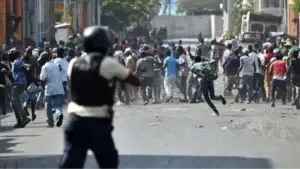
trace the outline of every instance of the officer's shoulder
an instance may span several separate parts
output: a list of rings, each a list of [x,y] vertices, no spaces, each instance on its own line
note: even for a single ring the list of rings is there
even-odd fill
[[[70,60],[69,65],[73,65],[75,62],[79,60],[79,58],[74,58]]]
[[[101,64],[102,66],[105,65],[105,67],[115,68],[113,67],[118,66],[121,65],[119,66],[123,65],[119,63],[118,60],[114,59],[116,58],[108,57],[104,57]]]

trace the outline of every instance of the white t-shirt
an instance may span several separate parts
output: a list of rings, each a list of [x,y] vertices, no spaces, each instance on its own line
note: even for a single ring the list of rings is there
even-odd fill
[[[66,93],[64,92],[62,76],[60,69],[58,65],[53,62],[55,61],[50,61],[43,65],[42,67],[40,75],[40,79],[45,82],[45,94],[46,96],[50,96],[62,94]]]
[[[111,57],[105,57],[101,63],[99,71],[99,76],[101,76],[110,81],[111,80],[116,79],[123,80],[127,78],[130,74],[131,71],[123,65],[118,62],[118,61]],[[81,106],[73,102],[70,102],[68,106],[67,112],[73,113],[79,116],[88,117],[93,117],[104,118],[109,117],[109,106],[103,105],[105,106],[97,107],[89,107]],[[71,77],[71,73],[73,65],[77,58],[75,58],[70,61],[68,71],[68,76]],[[87,55],[82,57],[86,57],[86,59],[89,59]]]
[[[253,63],[254,65],[254,61],[251,57],[247,56],[242,56],[240,59],[243,64],[242,71],[241,69],[239,76],[240,74],[240,78],[241,77],[245,75],[254,76],[254,68]]]
[[[68,81],[67,80],[67,76],[68,64],[69,64],[65,59],[61,58],[56,58],[55,60],[54,58],[54,63],[60,66],[61,66],[62,70],[62,77],[64,82]]]
[[[182,65],[181,67],[180,65],[179,76],[188,76],[189,72],[188,60],[187,59],[186,55],[182,54],[179,58],[178,60],[179,64],[183,64],[184,63],[183,67]]]
[[[258,54],[254,53],[256,52],[251,52],[250,54],[249,52],[249,57],[252,58],[255,64],[256,72],[254,73],[260,73],[259,61],[257,60],[259,59]]]

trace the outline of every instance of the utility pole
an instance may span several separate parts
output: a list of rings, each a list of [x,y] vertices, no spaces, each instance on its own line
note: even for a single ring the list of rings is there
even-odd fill
[[[233,24],[232,20],[233,20],[232,16],[233,4],[233,0],[227,0],[227,3],[223,4],[223,5],[225,8],[225,10],[223,10],[223,21],[224,25],[223,26],[224,32],[229,32],[227,33],[231,34],[233,30]]]
[[[172,1],[170,0],[168,0],[169,11],[169,15],[171,15],[171,11]]]
[[[68,17],[69,9],[68,11],[69,4],[69,0],[65,0],[63,1],[64,3],[64,22],[68,22]]]
[[[94,0],[94,10],[95,20],[94,21],[95,25],[98,25],[98,9],[97,4],[98,6],[98,1],[96,0]]]

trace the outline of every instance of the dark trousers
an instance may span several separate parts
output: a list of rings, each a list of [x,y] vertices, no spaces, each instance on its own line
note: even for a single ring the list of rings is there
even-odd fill
[[[25,84],[17,84],[13,86],[12,91],[12,107],[14,111],[16,119],[18,123],[22,123],[23,121],[27,119],[27,115],[23,108],[22,101],[22,97],[25,90]]]
[[[147,92],[147,88],[152,88],[153,86],[154,78],[152,77],[142,77],[144,78],[140,78],[141,86],[141,94],[144,102],[147,101],[149,101],[149,97],[151,97],[151,96],[150,92]],[[152,93],[152,90],[151,91]]]
[[[197,88],[195,92],[192,100],[196,100],[199,96],[201,93],[204,97],[204,99],[209,106],[213,111],[215,111],[217,110],[214,104],[213,104],[211,100],[219,100],[219,98],[215,96],[215,91],[213,81],[205,80],[203,79],[199,82],[198,83]]]
[[[74,114],[70,114],[66,125],[64,129],[64,152],[60,160],[59,168],[83,168],[87,154],[88,150],[91,150],[94,154],[96,160],[100,168],[118,168],[119,159],[118,158],[118,153],[115,147],[114,141],[112,135],[113,128],[110,119],[91,118],[85,117],[81,117]]]
[[[7,113],[6,106],[6,92],[5,87],[0,87],[0,107],[3,115],[5,115]]]
[[[255,73],[254,76],[254,82],[253,87],[255,92],[254,93],[253,97],[257,102],[262,95],[262,99],[265,100],[266,100],[266,93],[264,87],[264,77],[263,75],[259,73]]]
[[[272,103],[275,103],[275,93],[277,90],[278,88],[282,99],[282,103],[285,103],[286,101],[286,81],[284,80],[273,79],[272,81],[272,85],[271,92]]]

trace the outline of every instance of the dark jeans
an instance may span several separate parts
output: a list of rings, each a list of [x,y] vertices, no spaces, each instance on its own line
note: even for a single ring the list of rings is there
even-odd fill
[[[200,94],[203,94],[204,98],[204,99],[209,106],[213,111],[215,111],[217,110],[215,106],[212,102],[211,100],[219,100],[219,98],[215,96],[215,91],[213,81],[205,80],[202,79],[199,83],[198,82],[197,88],[193,96],[192,101],[194,101],[198,98]]]
[[[0,90],[0,106],[2,113],[2,114],[6,114],[7,113],[6,106],[6,90],[5,89],[7,88],[1,87]]]
[[[114,141],[112,135],[113,128],[110,119],[93,118],[85,117],[81,117],[74,114],[69,114],[68,120],[64,129],[64,152],[62,157],[60,161],[59,168],[83,168],[87,153],[90,149],[94,154],[96,160],[100,168],[117,168],[119,161],[118,157],[118,153],[115,147]]]
[[[53,115],[54,112],[56,116],[57,117],[62,114],[63,114],[63,110],[64,96],[63,94],[59,94],[57,95],[46,96],[46,100],[45,107],[48,120],[48,123],[51,124],[54,122]]]
[[[256,73],[255,75],[254,73],[253,87],[255,92],[254,93],[254,97],[253,95],[254,99],[258,100],[262,95],[263,100],[267,99],[266,98],[266,93],[264,87],[264,76],[262,74],[258,73]]]
[[[11,104],[15,114],[16,119],[18,123],[22,123],[23,121],[23,120],[27,119],[27,117],[26,113],[23,108],[22,101],[22,97],[25,90],[25,84],[17,84],[13,86],[12,91],[12,102]]]
[[[150,88],[152,88],[154,80],[154,78],[152,77],[142,77],[141,79],[140,77],[141,87],[141,94],[144,102],[147,101],[149,101],[149,92],[147,96],[147,87]]]
[[[238,91],[238,95],[240,95],[240,96],[243,101],[247,98],[247,101],[250,102],[252,101],[253,93],[253,86],[254,76],[247,75],[243,75],[240,80],[240,85]]]
[[[275,103],[275,93],[277,90],[278,88],[282,99],[282,103],[285,103],[286,101],[286,81],[284,80],[273,79],[272,81],[272,85],[271,92],[272,103]]]

